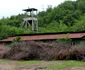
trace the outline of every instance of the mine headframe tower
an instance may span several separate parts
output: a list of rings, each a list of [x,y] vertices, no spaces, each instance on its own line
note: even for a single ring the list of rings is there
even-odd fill
[[[22,19],[25,21],[24,22],[22,26],[23,27],[27,26],[26,27],[26,28],[31,27],[32,30],[36,32],[38,32],[38,19],[37,12],[38,10],[34,8],[30,8],[28,9],[23,9],[24,12],[25,10],[25,12],[30,14],[26,17]]]

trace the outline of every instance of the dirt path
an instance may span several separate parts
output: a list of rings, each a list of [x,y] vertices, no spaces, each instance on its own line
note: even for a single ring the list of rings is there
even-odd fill
[[[44,61],[37,64],[29,64],[21,65],[17,65],[16,62],[12,61],[9,61],[5,62],[0,62],[0,70],[47,70],[47,66],[54,64],[56,64],[54,62],[50,61]],[[77,67],[71,67],[63,69],[60,70],[85,70],[85,67],[84,66],[81,66]],[[57,70],[57,69],[56,68],[56,70]]]
[[[35,64],[29,64],[21,66],[16,67],[16,70],[46,70],[46,66],[50,65],[52,63],[45,62],[41,62],[43,63]]]
[[[12,61],[9,61],[5,62],[0,62],[0,70],[46,70],[46,66],[50,65],[51,63],[52,65],[52,62],[48,63],[50,62],[44,62],[37,64],[28,64],[22,65],[18,65],[14,62]]]
[[[63,69],[60,70],[85,70],[85,67],[81,66],[77,67],[71,67]]]
[[[16,65],[13,63],[0,63],[0,70],[15,70]]]

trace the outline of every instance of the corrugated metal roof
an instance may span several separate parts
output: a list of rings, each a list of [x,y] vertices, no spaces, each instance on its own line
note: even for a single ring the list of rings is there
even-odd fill
[[[50,34],[41,34],[37,35],[39,34],[35,35],[37,34],[33,35],[35,34],[31,35],[21,35],[23,36],[19,35],[21,36],[17,35],[22,39],[20,40],[26,40],[24,41],[29,40],[49,40],[61,38],[66,38],[67,37],[73,39],[81,38],[85,36],[85,35],[84,31],[83,33],[71,33],[67,34],[69,33],[65,34],[67,33],[63,34],[65,33],[61,34],[56,34],[58,33]],[[9,42],[13,41],[13,40],[16,36],[12,37],[10,37],[6,39],[0,40],[0,42]]]
[[[35,11],[39,10],[34,8],[30,8],[28,9],[23,9],[23,11],[28,11],[26,12]]]

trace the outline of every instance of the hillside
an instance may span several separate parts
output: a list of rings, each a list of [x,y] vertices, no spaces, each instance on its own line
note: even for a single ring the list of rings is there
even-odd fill
[[[68,0],[61,4],[56,7],[52,8],[52,6],[48,6],[47,10],[45,11],[41,11],[38,13],[39,25],[39,32],[37,33],[41,33],[54,32],[61,32],[74,31],[72,32],[79,31],[84,31],[85,29],[85,20],[84,22],[85,18],[85,0],[81,0],[73,1],[69,0],[71,1]],[[23,18],[28,15],[25,13],[23,14],[14,15],[9,18],[4,18],[0,19],[0,39],[6,38],[12,35],[21,34],[34,33],[36,32],[34,32],[29,29],[27,29],[21,28],[21,26],[23,22]]]

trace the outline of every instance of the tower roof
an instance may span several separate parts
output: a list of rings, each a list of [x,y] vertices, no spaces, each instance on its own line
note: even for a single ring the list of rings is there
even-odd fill
[[[34,8],[31,8],[27,9],[23,9],[23,11],[29,12],[33,11],[37,11],[38,10]]]

